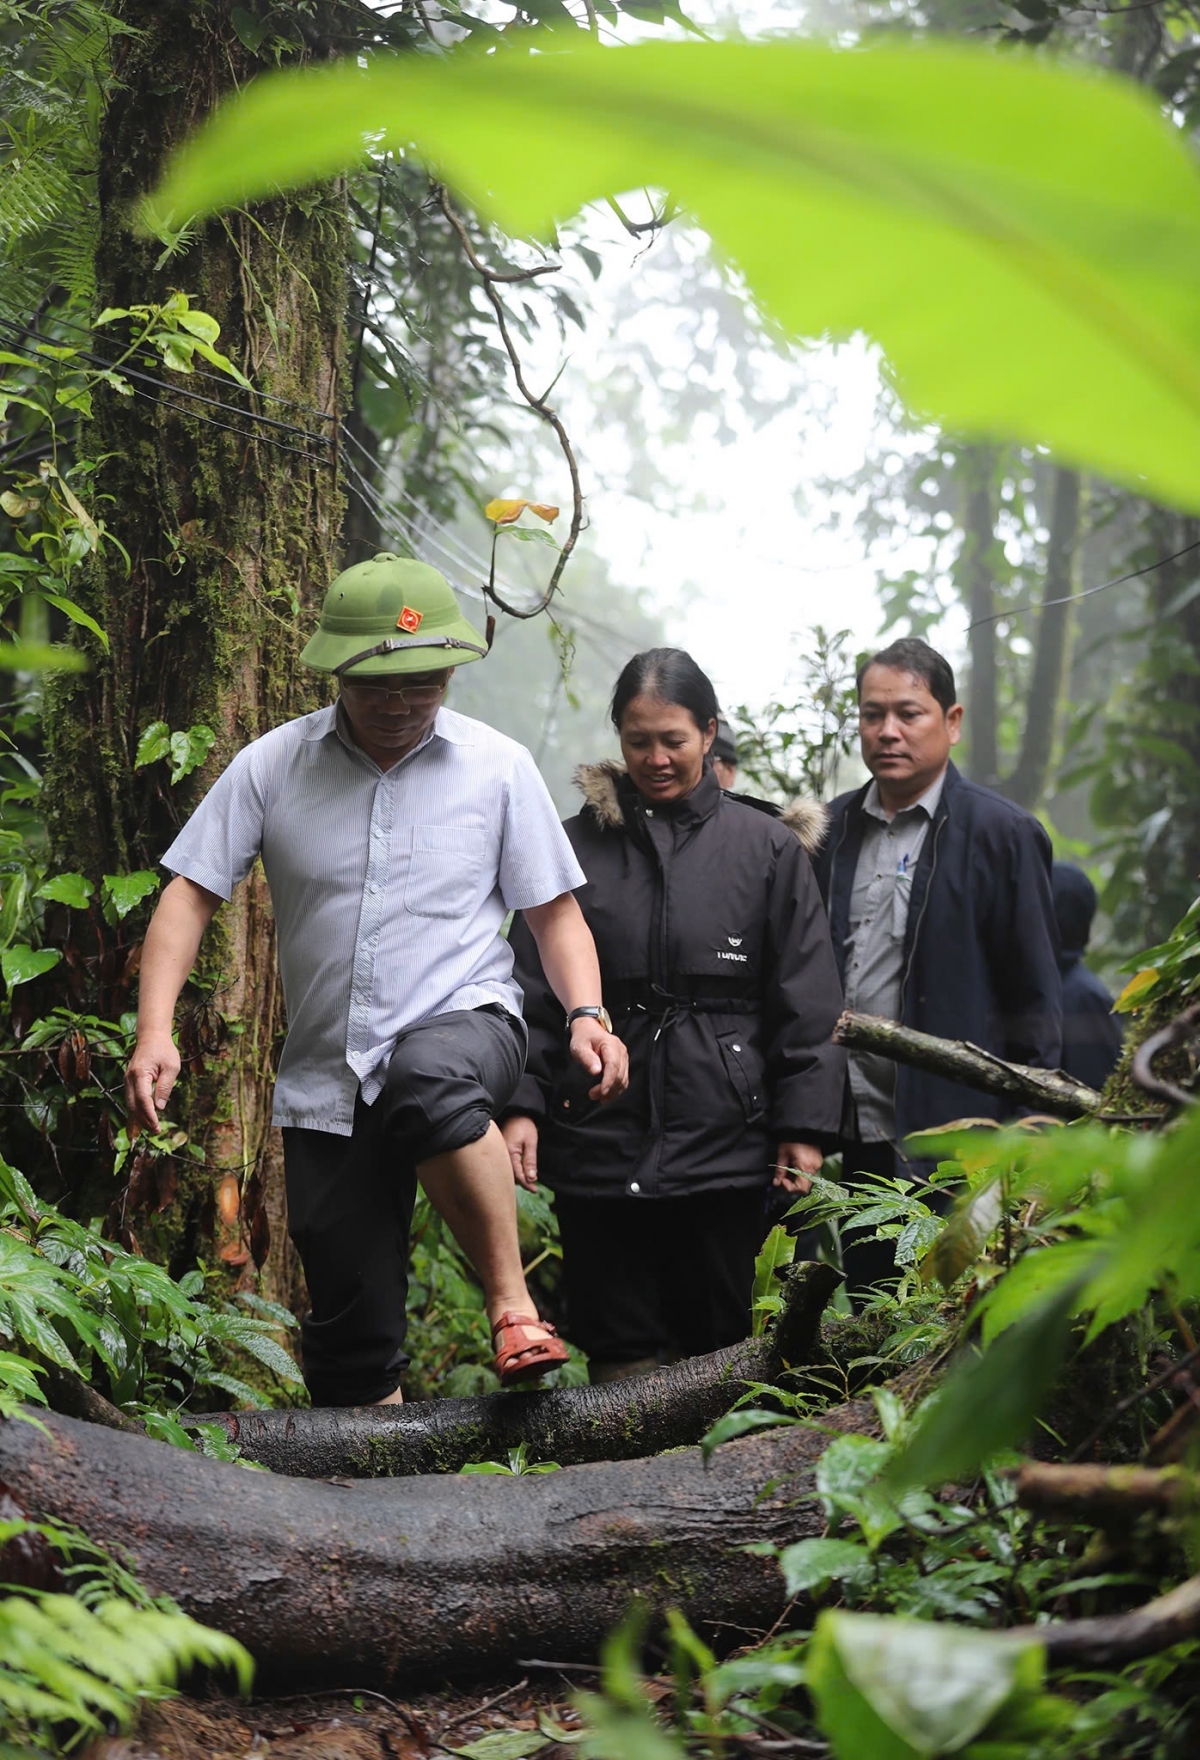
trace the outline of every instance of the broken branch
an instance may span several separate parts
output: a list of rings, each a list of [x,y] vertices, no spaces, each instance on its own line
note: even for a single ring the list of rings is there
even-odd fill
[[[841,1015],[833,1032],[834,1042],[849,1049],[881,1053],[896,1062],[921,1068],[1041,1111],[1072,1119],[1090,1115],[1101,1106],[1101,1094],[1063,1073],[1008,1062],[969,1042],[948,1040],[917,1031],[887,1019],[846,1011]]]

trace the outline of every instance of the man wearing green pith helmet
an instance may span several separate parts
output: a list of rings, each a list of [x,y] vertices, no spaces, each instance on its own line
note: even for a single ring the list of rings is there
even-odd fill
[[[522,910],[563,1010],[572,1055],[595,1080],[592,1097],[607,1102],[627,1086],[627,1053],[609,1029],[593,942],[572,892],[585,882],[543,783],[525,748],[443,703],[455,666],[485,657],[489,643],[465,620],[445,579],[429,566],[383,553],[338,575],[301,661],[338,681],[337,701],[251,742],[219,778],[162,859],[172,874],[148,929],[141,967],[137,1044],[125,1080],[132,1121],[154,1130],[181,1068],[172,1036],[173,1010],[212,916],[260,856],[271,891],[289,1028],[276,1083],[273,1120],[283,1131],[290,1231],[303,1261],[313,1307],[301,1326],[304,1375],[315,1405],[399,1402],[403,1368],[408,1234],[418,1180],[478,1270],[493,1336],[496,1370],[503,1384],[535,1379],[566,1359],[566,1348],[538,1317],[522,1277],[510,1160],[495,1122],[522,1073],[526,1038],[502,924],[509,910]]]

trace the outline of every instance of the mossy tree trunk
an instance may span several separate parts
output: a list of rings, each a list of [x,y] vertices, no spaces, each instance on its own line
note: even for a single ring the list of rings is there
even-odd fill
[[[271,63],[272,38],[253,54],[235,31],[230,0],[164,6],[157,0],[123,0],[117,11],[137,34],[121,38],[101,144],[98,297],[100,307],[161,302],[179,288],[222,326],[218,344],[254,383],[252,395],[221,375],[187,375],[136,363],[165,383],[136,379],[133,398],[105,391],[97,401],[91,451],[105,457],[97,476],[98,510],[130,556],[127,570],[114,547],[95,566],[88,605],[111,640],[107,658],[94,649],[91,673],[58,686],[49,714],[48,812],[57,861],[92,877],[155,867],[178,826],[244,743],[322,701],[318,683],[296,666],[296,654],[333,570],[341,510],[335,440],[341,386],[347,235],[342,192],[326,187],[209,222],[174,256],[131,230],[130,205],[153,185],[165,157],[229,91]],[[225,1257],[236,1275],[238,1227],[229,1220],[235,1178],[248,1210],[269,1221],[274,1242],[267,1293],[288,1297],[297,1275],[286,1244],[278,1135],[269,1126],[274,1051],[283,1030],[269,897],[257,871],[216,918],[178,1019],[192,1071],[169,1111],[203,1153],[203,1163],[181,1156],[166,1186],[176,1194],[160,1225],[126,1198],[125,1220],[154,1235],[153,1249],[178,1263],[210,1251],[213,1217],[226,1216]],[[68,955],[78,994],[110,1019],[130,1006],[144,911],[115,927],[94,914]],[[172,788],[166,761],[135,769],[139,736],[154,721],[179,731],[205,723],[217,737],[202,767]],[[164,1184],[142,1180],[160,1201]]]

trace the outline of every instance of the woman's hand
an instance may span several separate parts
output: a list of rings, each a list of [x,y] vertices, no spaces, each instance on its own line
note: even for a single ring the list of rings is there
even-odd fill
[[[777,1146],[776,1165],[773,1185],[791,1194],[799,1196],[804,1195],[811,1189],[811,1176],[819,1172],[824,1159],[823,1152],[813,1144],[799,1142],[783,1142]]]
[[[524,1115],[515,1115],[505,1120],[500,1127],[511,1160],[515,1182],[530,1191],[536,1189],[538,1181],[537,1172],[538,1128],[534,1118]]]
[[[627,1090],[629,1081],[629,1062],[627,1049],[622,1040],[606,1030],[599,1020],[584,1016],[572,1023],[569,1055],[589,1073],[597,1078],[596,1085],[589,1090],[589,1099],[605,1104],[617,1098]]]

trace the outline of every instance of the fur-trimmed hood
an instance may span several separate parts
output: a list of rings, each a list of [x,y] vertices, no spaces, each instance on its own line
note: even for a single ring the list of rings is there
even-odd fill
[[[623,828],[624,820],[618,789],[619,783],[627,774],[625,766],[613,759],[577,766],[573,778],[599,826],[611,830]],[[824,842],[828,828],[828,811],[822,804],[812,799],[799,798],[782,809],[751,796],[727,791],[729,798],[779,818],[796,837],[810,857],[815,856]]]

